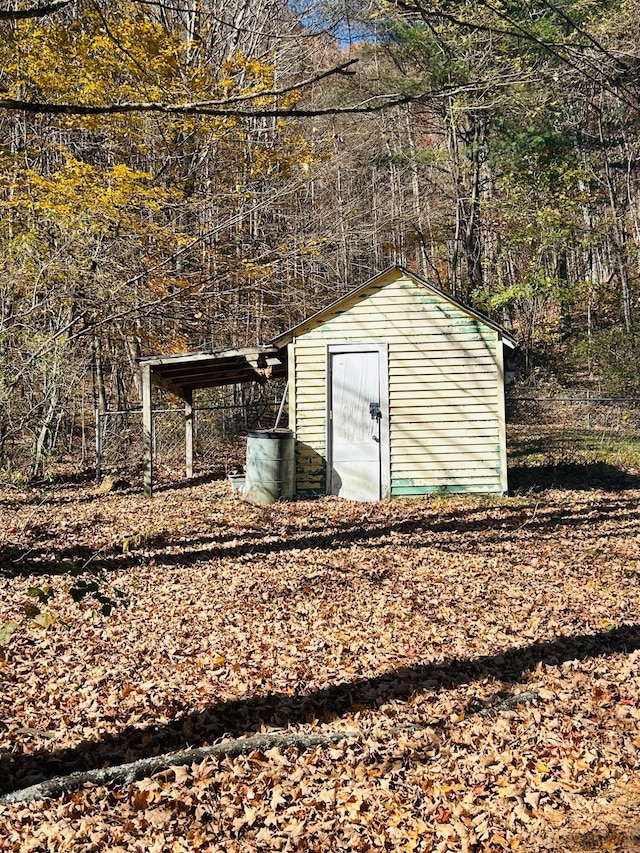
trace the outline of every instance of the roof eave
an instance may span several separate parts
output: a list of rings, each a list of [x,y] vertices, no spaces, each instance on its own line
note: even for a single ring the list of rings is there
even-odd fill
[[[518,345],[517,340],[503,327],[485,315],[466,305],[429,282],[421,276],[399,265],[394,265],[370,277],[367,281],[345,294],[304,320],[280,335],[272,339],[271,344],[280,349],[292,342],[304,328],[314,325],[320,325],[319,320],[326,315],[331,313],[342,304],[368,289],[377,280],[382,278],[395,270],[410,277],[423,286],[457,306],[466,313],[484,323],[498,332],[503,343],[511,349],[516,349]]]

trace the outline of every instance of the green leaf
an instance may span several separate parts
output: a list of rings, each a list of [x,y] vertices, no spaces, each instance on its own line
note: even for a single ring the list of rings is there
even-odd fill
[[[35,616],[33,621],[44,628],[48,628],[55,624],[57,620],[54,616],[47,612],[43,612]]]
[[[69,589],[69,593],[74,601],[78,602],[82,601],[89,591],[86,584],[77,584],[77,585]]]
[[[0,628],[0,647],[7,645],[11,638],[13,634],[19,626],[19,623],[14,621],[7,621]]]
[[[32,597],[35,597],[40,603],[45,604],[52,598],[55,596],[55,590],[49,586],[43,587],[31,587],[27,590],[27,594]]]
[[[84,569],[76,563],[72,561],[68,560],[62,560],[59,565],[59,569],[64,572],[71,574],[73,576],[77,576],[83,573]]]

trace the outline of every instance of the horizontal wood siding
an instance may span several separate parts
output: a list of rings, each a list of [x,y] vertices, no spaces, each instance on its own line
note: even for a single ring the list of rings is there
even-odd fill
[[[294,349],[295,387],[296,479],[296,492],[299,497],[310,498],[321,496],[326,493],[326,348],[324,344],[309,348],[293,345]]]
[[[317,324],[295,340],[295,425],[297,441],[297,493],[306,496],[324,493],[326,477],[326,355],[328,343],[387,342],[389,350],[389,382],[391,495],[416,495],[441,491],[502,492],[501,470],[504,440],[498,389],[499,360],[497,347],[502,345],[495,330],[399,272],[391,275],[343,306],[344,310],[321,316]]]

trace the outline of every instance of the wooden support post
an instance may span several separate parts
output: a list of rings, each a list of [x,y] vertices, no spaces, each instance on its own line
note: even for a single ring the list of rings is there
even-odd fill
[[[193,462],[194,440],[194,434],[193,393],[191,389],[184,391],[183,395],[185,407],[185,442],[186,464],[186,477],[189,479],[193,477]]]
[[[141,364],[142,390],[143,440],[144,495],[151,498],[153,490],[153,472],[152,411],[151,382],[151,367],[147,364]]]

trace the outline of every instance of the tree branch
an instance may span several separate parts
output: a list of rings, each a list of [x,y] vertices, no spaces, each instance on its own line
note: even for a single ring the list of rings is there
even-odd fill
[[[0,109],[40,114],[79,116],[116,115],[136,112],[143,113],[158,113],[172,115],[203,115],[216,117],[263,118],[289,118],[310,117],[326,115],[371,113],[416,100],[415,96],[396,94],[374,96],[360,103],[344,107],[290,108],[280,107],[242,109],[233,106],[233,101],[225,102],[199,102],[176,104],[156,102],[126,102],[104,105],[95,105],[28,101],[17,99],[0,99]],[[263,92],[257,92],[250,97],[256,99],[264,96]]]
[[[252,107],[244,108],[236,106],[238,102],[272,96],[309,85],[322,77],[338,73],[351,73],[344,70],[351,62],[288,89],[252,93],[221,101],[201,101],[176,104],[157,102],[127,102],[99,105],[41,102],[12,99],[0,99],[0,109],[38,114],[67,115],[75,116],[114,115],[137,112],[144,113],[157,113],[169,115],[201,115],[217,117],[256,118],[293,118],[373,113],[410,103],[434,101],[443,98],[481,90],[487,87],[509,86],[514,81],[507,79],[490,83],[480,80],[465,85],[447,86],[414,94],[407,93],[377,94],[357,103],[342,107]]]
[[[344,730],[325,734],[281,733],[260,734],[181,752],[141,759],[132,763],[94,770],[79,771],[49,780],[0,796],[0,804],[28,803],[43,799],[56,798],[89,784],[102,786],[110,784],[126,785],[177,766],[188,766],[215,755],[236,756],[258,750],[264,751],[276,747],[283,749],[293,747],[302,750],[317,746],[326,746],[347,738],[357,737],[361,734],[355,730]],[[522,704],[540,699],[538,691],[532,690],[509,696],[490,707],[477,710],[474,714],[482,718],[491,717],[503,710],[511,710]],[[410,732],[428,731],[432,726],[421,725],[408,727]],[[406,728],[398,727],[391,730],[392,735],[407,732]]]
[[[206,747],[146,758],[127,764],[87,771],[79,771],[0,796],[0,804],[29,803],[38,800],[59,797],[90,783],[95,785],[120,784],[129,784],[176,766],[186,766],[201,762],[208,757],[217,755],[236,756],[259,750],[263,751],[276,747],[283,749],[294,747],[301,750],[316,746],[330,745],[346,738],[359,736],[357,731],[345,730],[325,734],[281,733],[258,734],[247,738],[240,738]]]
[[[0,21],[13,21],[20,20],[43,17],[47,15],[56,13],[66,6],[71,4],[72,0],[52,0],[47,5],[39,6],[29,9],[0,9]]]
[[[351,66],[359,62],[359,59],[354,58],[347,61],[299,82],[281,88],[270,90],[260,90],[256,92],[234,96],[228,98],[220,101],[203,102],[203,106],[210,105],[218,105],[222,106],[259,98],[268,97],[275,97],[290,93],[298,90],[308,88],[316,83],[336,74],[339,75],[351,76],[355,74],[355,71],[349,70]]]

